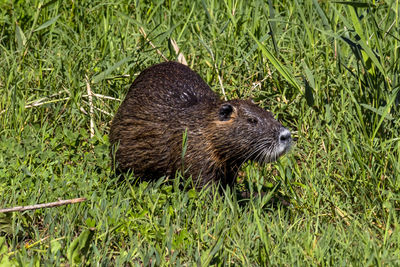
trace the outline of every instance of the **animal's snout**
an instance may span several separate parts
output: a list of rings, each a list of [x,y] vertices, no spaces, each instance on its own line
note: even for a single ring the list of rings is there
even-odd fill
[[[279,139],[280,143],[284,144],[286,143],[290,143],[291,141],[291,135],[290,131],[283,127],[280,128]]]

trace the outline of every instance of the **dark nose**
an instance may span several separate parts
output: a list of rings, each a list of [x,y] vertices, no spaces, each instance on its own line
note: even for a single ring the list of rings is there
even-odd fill
[[[290,141],[291,139],[291,135],[290,131],[283,127],[281,127],[279,137],[280,142],[282,143],[286,143]]]

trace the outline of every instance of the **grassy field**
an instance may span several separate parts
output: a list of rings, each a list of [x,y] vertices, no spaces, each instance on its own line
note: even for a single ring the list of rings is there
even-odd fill
[[[176,265],[206,265],[353,266],[400,266],[400,90],[400,21],[398,0],[350,2],[316,1],[245,1],[223,0],[181,1],[5,1],[0,1],[0,208],[29,205],[83,197],[88,199],[83,203],[31,211],[0,214],[0,266],[19,265],[137,265],[141,266]],[[179,52],[184,56],[188,64],[202,76],[222,98],[251,98],[274,114],[298,139],[291,152],[275,163],[265,166],[250,163],[243,167],[241,179],[248,182],[251,190],[268,192],[264,197],[238,201],[235,188],[220,196],[209,189],[197,192],[188,185],[185,190],[178,189],[184,182],[178,175],[174,182],[136,183],[132,176],[121,182],[112,174],[107,137],[111,120],[132,81],[145,67],[167,60],[177,60]],[[291,206],[272,205],[270,199],[278,194],[290,199]]]

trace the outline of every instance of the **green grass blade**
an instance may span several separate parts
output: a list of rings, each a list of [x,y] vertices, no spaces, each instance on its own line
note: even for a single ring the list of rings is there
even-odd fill
[[[358,17],[354,9],[355,8],[349,7],[349,10],[353,24],[354,28],[358,35],[359,35],[360,39],[358,42],[361,46],[363,50],[373,62],[380,72],[386,76],[386,72],[383,67],[379,60],[377,58],[368,44],[368,39],[367,41],[363,30]],[[364,61],[366,61],[365,58]]]
[[[268,59],[278,71],[286,80],[286,81],[294,87],[300,92],[302,92],[301,87],[296,80],[285,67],[268,49],[260,42],[258,40],[250,31],[249,33],[250,35],[254,40],[257,44],[260,50],[262,51],[263,55],[267,57]]]
[[[372,135],[371,140],[372,141],[375,139],[376,135],[382,124],[385,119],[393,107],[393,105],[396,99],[398,93],[400,89],[400,87],[399,87],[393,91],[385,108],[381,114],[382,114],[380,119]]]
[[[50,26],[56,22],[57,20],[61,15],[57,15],[57,16],[47,21],[35,29],[33,32],[36,32],[44,29]]]
[[[130,57],[126,57],[104,71],[100,73],[93,77],[92,82],[92,83],[96,83],[100,82],[105,79],[109,78],[109,75],[114,71],[124,64],[132,60],[132,58]]]
[[[21,28],[20,28],[18,24],[16,24],[15,29],[15,38],[17,42],[18,48],[19,50],[24,48],[24,47],[26,44],[27,40],[25,35]]]

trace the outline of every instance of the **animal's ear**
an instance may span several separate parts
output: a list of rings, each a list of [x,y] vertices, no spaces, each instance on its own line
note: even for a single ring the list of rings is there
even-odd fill
[[[228,103],[225,103],[220,107],[219,112],[219,118],[221,121],[225,121],[229,120],[233,111],[233,109],[232,105]]]

